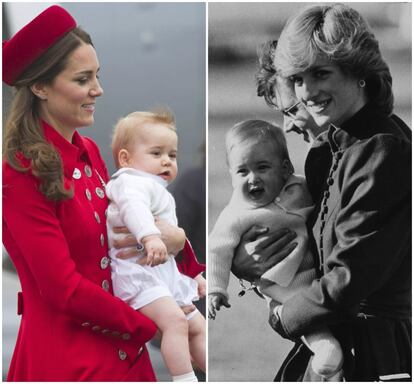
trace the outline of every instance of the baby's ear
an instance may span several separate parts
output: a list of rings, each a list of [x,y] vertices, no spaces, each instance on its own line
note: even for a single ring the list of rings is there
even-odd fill
[[[283,176],[286,181],[288,180],[290,176],[294,173],[294,168],[290,160],[288,159],[284,159],[282,164],[283,172]]]
[[[121,149],[118,154],[118,160],[120,167],[126,167],[129,165],[130,161],[130,155],[127,149]]]

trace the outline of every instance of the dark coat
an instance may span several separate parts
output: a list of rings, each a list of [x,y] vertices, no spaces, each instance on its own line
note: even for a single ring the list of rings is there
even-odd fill
[[[314,281],[311,287],[294,296],[284,304],[281,319],[281,328],[287,337],[294,339],[324,324],[329,325],[340,341],[345,355],[345,375],[347,380],[358,381],[375,381],[386,375],[411,374],[411,130],[395,115],[389,117],[370,106],[366,106],[339,128],[333,125],[316,140],[307,157],[305,169],[308,186],[317,207],[309,223],[314,236],[314,247],[320,269],[321,278]],[[281,381],[304,380],[318,381],[308,366],[310,353],[303,345],[297,344],[284,363],[276,379]]]

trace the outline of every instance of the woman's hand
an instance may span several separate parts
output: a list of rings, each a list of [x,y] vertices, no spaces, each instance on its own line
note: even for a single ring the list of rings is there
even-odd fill
[[[242,237],[239,245],[236,250],[235,255],[232,262],[232,266],[231,270],[236,277],[252,282],[257,281],[262,275],[265,272],[282,260],[296,248],[297,243],[290,243],[296,237],[296,233],[286,229],[281,229],[270,233],[268,228],[255,225],[248,230]]]
[[[120,249],[116,256],[121,259],[127,259],[138,256],[142,250],[140,252],[137,248],[137,241],[135,237],[131,234],[127,227],[114,227],[112,230],[114,234],[122,234],[126,236],[118,236],[114,237],[112,241],[115,249]]]
[[[155,217],[155,223],[157,227],[161,233],[161,238],[167,248],[169,254],[177,255],[184,247],[186,238],[185,232],[182,228],[172,225],[168,223],[164,220]]]
[[[269,321],[268,319],[269,324],[272,328],[275,331],[281,336],[284,338],[289,339],[289,338],[286,333],[281,322],[282,308],[284,307],[277,302],[273,300],[271,300],[269,307]]]
[[[161,239],[166,246],[169,254],[176,254],[183,249],[186,237],[184,230],[176,226],[172,225],[161,219],[155,218],[155,223],[157,227],[161,232]],[[141,255],[143,250],[137,249],[138,244],[136,239],[130,232],[127,227],[113,227],[113,234],[124,234],[125,236],[120,237],[118,236],[113,239],[113,244],[115,248],[120,250],[117,254],[117,258],[123,259],[127,259]],[[147,262],[147,258],[143,257],[138,260],[138,264],[145,265]],[[168,259],[164,259],[163,263]]]
[[[207,289],[206,288],[206,279],[201,275],[203,274],[198,274],[194,279],[198,284],[198,295],[200,299],[205,297]]]

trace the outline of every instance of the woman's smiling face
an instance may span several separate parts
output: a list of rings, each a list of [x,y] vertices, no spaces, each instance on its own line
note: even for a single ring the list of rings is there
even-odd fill
[[[73,133],[74,129],[89,126],[93,124],[96,98],[102,95],[103,91],[98,80],[99,64],[95,49],[90,44],[81,44],[78,48],[74,50],[68,59],[68,63],[63,71],[57,75],[51,84],[40,86],[41,94],[44,96],[41,102],[41,117],[45,120],[66,137],[70,137]]]
[[[318,126],[326,128],[331,123],[339,126],[351,117],[366,104],[367,100],[365,90],[358,85],[358,80],[347,75],[337,66],[326,60],[318,59],[309,70],[297,73],[291,76],[298,99],[302,101]]]

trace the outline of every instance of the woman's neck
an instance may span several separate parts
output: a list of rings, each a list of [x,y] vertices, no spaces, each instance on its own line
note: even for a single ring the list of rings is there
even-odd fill
[[[49,116],[41,116],[42,119],[53,128],[63,137],[69,142],[72,143],[73,136],[76,129],[70,128],[65,127],[54,119]]]

